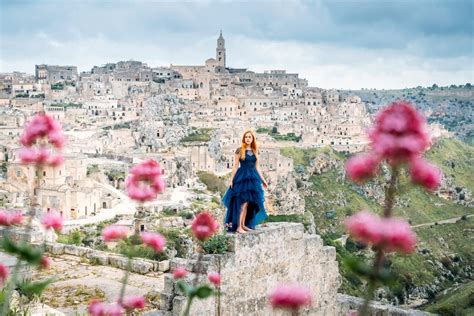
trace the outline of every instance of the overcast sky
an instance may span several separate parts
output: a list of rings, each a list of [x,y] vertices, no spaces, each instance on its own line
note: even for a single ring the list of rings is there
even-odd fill
[[[34,64],[76,65],[80,71],[90,70],[91,66],[131,59],[145,62],[152,67],[173,64],[202,64],[208,57],[215,57],[216,40],[221,28],[226,41],[227,66],[259,71],[274,69],[285,69],[309,80],[310,85],[325,88],[399,88],[419,86],[474,83],[474,9],[472,0],[438,0],[308,1],[173,1],[131,0],[127,1],[115,0],[106,1],[92,0],[30,0],[1,0],[1,39],[0,72],[20,71],[34,73]]]

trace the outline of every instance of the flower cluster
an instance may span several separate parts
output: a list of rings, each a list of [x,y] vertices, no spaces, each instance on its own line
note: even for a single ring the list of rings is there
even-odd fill
[[[8,267],[2,264],[0,264],[0,286],[3,286],[3,284],[7,278],[9,273]]]
[[[269,301],[273,308],[280,308],[295,311],[304,306],[311,305],[312,303],[312,299],[310,290],[299,286],[287,284],[279,284],[269,295]]]
[[[370,244],[376,246],[381,247],[388,252],[397,251],[403,253],[409,253],[413,252],[416,241],[416,236],[409,225],[404,219],[388,217],[381,218],[367,211],[362,211],[347,219],[346,218],[345,225],[347,230],[350,235],[356,239],[366,244]]]
[[[425,129],[426,121],[408,102],[394,102],[377,115],[375,125],[368,134],[371,141],[371,153],[353,157],[348,162],[346,168],[349,178],[355,182],[360,183],[374,176],[378,169],[380,162],[385,160],[392,165],[398,165],[402,163],[408,163],[410,166],[410,173],[413,182],[431,190],[436,188],[440,184],[441,174],[438,168],[430,164],[421,158],[422,153],[426,150],[430,143],[429,136]]]
[[[41,222],[46,229],[53,229],[57,232],[61,232],[63,225],[63,221],[62,217],[59,213],[55,212],[48,212],[42,217]]]
[[[141,202],[153,200],[157,194],[163,192],[165,188],[165,184],[162,176],[163,172],[159,164],[155,160],[150,159],[133,167],[130,171],[130,175],[126,182],[127,193],[130,198]]]
[[[218,231],[218,224],[216,220],[207,212],[202,212],[197,215],[192,224],[191,228],[193,233],[197,239],[201,241],[205,241]]]
[[[41,165],[59,166],[64,160],[60,151],[63,147],[66,139],[62,131],[61,125],[53,118],[45,114],[37,114],[28,124],[20,138],[20,142],[23,146],[19,152],[19,157],[23,163]]]
[[[0,225],[4,226],[8,226],[21,225],[21,224],[23,220],[23,215],[21,211],[17,211],[13,210],[12,211],[4,210],[0,209]]]

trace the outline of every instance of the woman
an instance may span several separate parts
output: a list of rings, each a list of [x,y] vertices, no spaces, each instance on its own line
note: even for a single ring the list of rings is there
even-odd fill
[[[236,149],[234,157],[234,164],[231,175],[229,187],[222,199],[223,204],[227,207],[227,212],[225,218],[225,224],[228,230],[232,232],[245,233],[255,228],[255,226],[267,217],[264,207],[264,192],[262,186],[266,189],[268,185],[263,176],[259,166],[259,159],[257,151],[257,146],[255,134],[250,130],[246,130],[242,137],[241,146]]]

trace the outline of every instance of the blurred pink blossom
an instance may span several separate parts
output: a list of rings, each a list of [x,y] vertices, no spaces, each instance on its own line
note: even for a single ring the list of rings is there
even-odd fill
[[[125,311],[124,309],[120,304],[116,303],[108,304],[95,299],[89,304],[88,309],[89,312],[91,316],[120,316],[125,315]]]
[[[192,231],[196,238],[202,241],[206,240],[218,231],[218,224],[216,220],[207,212],[200,212],[193,221],[191,227]]]
[[[106,242],[121,240],[126,238],[128,233],[128,229],[126,227],[122,226],[110,225],[112,226],[105,227],[102,233],[103,240]]]
[[[142,202],[152,200],[156,197],[157,194],[163,192],[165,188],[165,184],[163,179],[161,166],[155,161],[150,159],[137,165],[130,169],[130,175],[127,179],[126,186],[127,193],[130,198]]]
[[[51,264],[51,259],[49,257],[43,256],[40,261],[40,268],[45,269],[49,268]]]
[[[135,309],[141,309],[145,307],[145,300],[143,296],[126,296],[128,297],[124,297],[122,301],[122,307],[128,310]]]
[[[414,249],[416,242],[416,236],[407,221],[403,219],[390,217],[386,218],[381,218],[367,211],[362,211],[346,219],[345,223],[346,229],[353,238],[367,244],[370,244],[381,247],[388,252],[397,251],[403,253],[411,253]]]
[[[441,179],[441,171],[435,166],[429,163],[425,160],[421,158],[416,158],[411,161],[410,166],[410,174],[411,178],[414,183],[419,184],[426,188],[430,190],[434,190],[440,185]]]
[[[8,277],[9,273],[9,270],[7,266],[3,264],[0,263],[0,286],[3,286],[3,284]]]
[[[173,274],[173,278],[176,279],[180,279],[186,276],[187,274],[187,272],[185,268],[183,267],[178,267],[174,270]]]
[[[23,215],[21,211],[15,211],[17,210],[12,211],[8,211],[4,209],[0,209],[0,225],[5,226],[21,225],[21,224],[23,220]]]
[[[214,285],[219,286],[221,282],[221,278],[219,273],[215,272],[212,272],[208,273],[208,280],[214,284]]]
[[[383,218],[384,232],[384,247],[385,251],[389,252],[396,251],[407,254],[413,252],[416,242],[416,235],[411,228],[408,222],[402,219],[398,218]]]
[[[383,159],[387,159],[390,164],[397,164],[406,161],[422,153],[428,146],[430,142],[429,136],[426,130],[426,121],[422,115],[418,113],[410,103],[405,101],[398,101],[391,104],[379,112],[376,118],[375,125],[369,133],[369,137],[372,142],[372,149],[375,154],[380,155]]]
[[[163,251],[165,246],[166,242],[165,238],[160,234],[156,233],[145,232],[140,234],[142,242],[147,246],[151,247],[155,252],[159,253]]]
[[[53,229],[58,232],[62,230],[63,226],[63,219],[61,215],[59,213],[55,212],[49,212],[45,214],[44,214],[41,220],[42,225],[47,229]]]
[[[380,243],[383,237],[383,229],[380,218],[374,214],[370,212],[366,211],[362,211],[346,219],[345,222],[346,229],[351,236],[364,243],[369,244],[376,244]]]
[[[376,174],[380,160],[376,158],[376,156],[372,154],[361,155],[355,156],[349,159],[346,165],[346,170],[348,175],[351,180],[357,183],[363,182],[369,178],[373,177]]]
[[[311,305],[312,301],[311,294],[310,290],[308,289],[293,285],[284,284],[280,284],[269,294],[269,301],[273,308],[279,308],[291,310],[297,310],[302,307],[307,305]]]

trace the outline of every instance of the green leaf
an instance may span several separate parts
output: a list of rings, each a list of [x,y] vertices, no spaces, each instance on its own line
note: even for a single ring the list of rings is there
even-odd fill
[[[396,275],[389,270],[387,269],[381,269],[376,277],[379,280],[385,285],[392,286],[396,284]]]
[[[19,284],[19,286],[20,292],[31,298],[35,295],[40,296],[47,286],[55,281],[55,279],[54,278],[50,278],[45,280],[33,282],[26,282]]]
[[[39,264],[43,256],[43,252],[41,249],[32,247],[30,244],[25,243],[17,244],[13,242],[10,238],[7,237],[2,240],[2,247],[6,252],[11,254],[16,255],[22,260],[26,261],[31,264]]]
[[[213,294],[214,291],[207,285],[201,285],[201,286],[197,288],[196,292],[196,296],[202,299],[206,298]]]
[[[343,264],[356,274],[360,276],[367,277],[371,276],[372,268],[365,263],[355,258],[351,257],[348,257],[343,259]]]
[[[184,281],[180,280],[176,282],[176,284],[181,292],[185,295],[189,297],[193,291],[193,288],[187,285]]]

